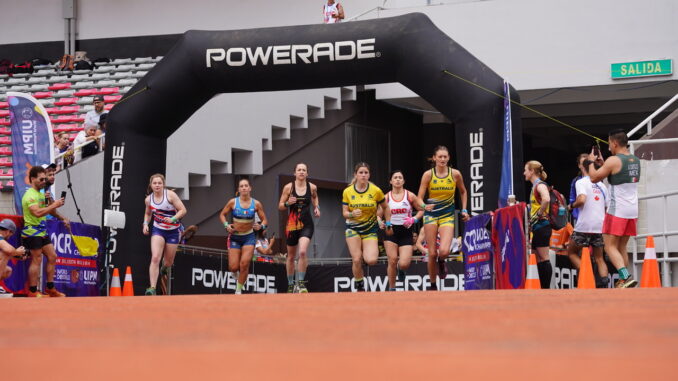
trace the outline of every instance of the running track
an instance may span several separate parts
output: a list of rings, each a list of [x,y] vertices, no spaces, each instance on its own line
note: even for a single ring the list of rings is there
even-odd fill
[[[678,352],[678,288],[659,289],[435,292],[282,295],[222,295],[200,296],[33,299],[24,298],[0,299],[4,325],[0,338],[3,353],[0,372],[6,380],[112,379],[121,380],[184,380],[215,379],[222,380],[299,379],[328,380],[417,380],[512,379],[529,380],[616,379],[665,380],[677,378],[675,363]]]

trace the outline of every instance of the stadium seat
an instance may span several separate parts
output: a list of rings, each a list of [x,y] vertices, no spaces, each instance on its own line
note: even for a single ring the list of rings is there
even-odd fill
[[[126,71],[124,72],[116,72],[111,75],[110,78],[115,79],[124,79],[131,78],[132,76],[132,72]]]
[[[80,105],[85,105],[92,104],[94,98],[92,97],[81,97],[83,98],[79,98],[76,103]]]
[[[119,87],[104,87],[106,88],[102,88],[95,93],[98,95],[111,95],[119,93]]]
[[[37,92],[33,93],[33,97],[37,98],[35,99],[40,99],[49,98],[53,96],[53,92],[51,91],[39,91],[41,92]]]
[[[30,89],[28,85],[12,85],[9,90],[12,91],[23,91],[27,92],[31,90]]]
[[[34,74],[38,75],[47,76],[55,75],[56,73],[56,71],[52,68],[44,68],[46,69],[41,69],[36,71]]]
[[[10,77],[12,78],[8,78],[5,82],[6,85],[23,84],[27,83],[26,82],[24,78],[20,78]]]
[[[118,86],[132,86],[136,84],[138,80],[134,79],[121,79],[117,82]]]
[[[11,124],[10,125],[10,121],[7,117],[6,119],[2,118],[4,119],[0,119],[0,126],[10,126]]]
[[[0,135],[11,135],[11,128],[7,127],[0,127]]]
[[[117,65],[128,64],[132,63],[132,59],[128,58],[118,58],[111,61],[111,64]]]
[[[57,101],[54,102],[55,105],[59,106],[63,106],[74,105],[78,100],[78,98],[62,98]]]
[[[145,64],[141,64],[137,65],[136,69],[139,70],[145,70],[147,71],[151,69],[156,65],[152,63],[143,63]]]
[[[107,103],[112,103],[117,102],[123,97],[120,95],[107,95],[109,96],[104,96],[104,102]]]
[[[0,108],[7,108],[9,107],[8,102],[0,102]]]
[[[80,82],[76,82],[72,87],[74,89],[83,89],[90,88],[94,87],[94,82],[92,81],[78,81]]]
[[[109,103],[111,104],[106,104],[104,107],[104,108],[106,111],[110,111],[115,105],[115,103]]]
[[[141,64],[146,63],[150,63],[154,62],[153,59],[153,57],[138,57],[133,59],[132,58],[132,63]]]
[[[51,90],[55,91],[57,90],[61,90],[68,89],[72,87],[72,83],[57,83],[48,87],[50,91]]]
[[[0,158],[0,166],[5,167],[11,167],[12,165],[12,161],[11,157],[4,157]],[[1,137],[0,139],[2,139]]]
[[[134,72],[132,75],[133,78],[141,78],[145,76],[148,72],[149,71],[136,71],[138,72]]]
[[[51,76],[45,81],[48,83],[66,83],[68,80],[68,76],[64,75],[53,75],[55,76]]]
[[[117,84],[118,83],[114,80],[101,80],[96,82],[96,86],[104,88],[105,87],[115,87]]]
[[[29,84],[40,84],[46,82],[47,78],[43,76],[31,76],[33,77],[29,77],[26,82]]]
[[[66,89],[68,90],[61,90],[57,91],[54,95],[55,98],[72,97],[74,97],[74,94],[76,90],[70,89]]]
[[[96,89],[83,89],[76,91],[73,95],[80,97],[87,96],[91,96],[96,95]]]
[[[45,107],[50,107],[54,106],[54,102],[57,101],[53,98],[46,98],[44,99],[39,99],[39,102]]]
[[[11,144],[11,140],[10,138],[6,136],[2,136],[1,138],[0,136],[0,144]]]
[[[114,71],[114,66],[110,65],[108,66],[96,66],[94,72],[97,73],[106,73]]]
[[[65,106],[58,108],[55,113],[56,114],[61,115],[74,114],[80,112],[80,106]]]
[[[1,110],[0,111],[0,117],[8,117],[10,113],[11,112],[7,109],[3,109]]]
[[[70,76],[71,83],[72,82],[88,80],[90,78],[88,74],[74,74]]]
[[[30,91],[33,92],[43,91],[47,91],[49,85],[45,83],[41,84],[34,84],[30,85]]]
[[[12,153],[11,147],[3,146],[4,147],[0,147],[0,155],[11,155]]]

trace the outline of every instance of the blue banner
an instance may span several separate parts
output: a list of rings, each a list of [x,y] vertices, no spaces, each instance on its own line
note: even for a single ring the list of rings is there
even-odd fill
[[[492,267],[492,260],[493,250],[492,241],[487,226],[491,219],[491,213],[488,212],[474,217],[465,223],[465,229],[463,238],[462,251],[464,255],[465,275],[464,274],[465,290],[493,289],[492,278],[493,274]]]
[[[507,200],[509,195],[514,195],[513,180],[513,154],[512,150],[513,146],[512,133],[511,110],[510,91],[510,86],[508,82],[504,81],[504,110],[503,133],[503,143],[501,177],[499,189],[498,202],[499,208],[504,207],[509,205]]]
[[[526,265],[526,242],[524,222],[524,216],[526,208],[525,203],[521,203],[516,205],[504,208],[498,209],[495,213],[492,230],[492,237],[495,253],[494,258],[496,278],[495,289],[515,289],[524,288]]]
[[[57,259],[54,282],[57,289],[69,296],[99,296],[99,273],[97,263],[101,237],[101,229],[97,226],[71,222],[71,233],[59,220],[48,220],[47,225],[47,231],[57,253]]]
[[[29,186],[30,188],[28,173],[32,167],[52,163],[53,159],[53,140],[51,123],[48,115],[41,103],[28,94],[7,92],[10,115],[13,164],[14,196],[17,215],[22,215],[21,199]]]

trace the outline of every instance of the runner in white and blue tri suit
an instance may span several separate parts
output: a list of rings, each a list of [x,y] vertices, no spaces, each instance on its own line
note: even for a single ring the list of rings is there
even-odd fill
[[[156,295],[156,286],[159,273],[168,273],[173,263],[182,232],[180,220],[186,215],[186,208],[175,192],[165,188],[165,177],[161,174],[155,174],[150,177],[149,186],[150,194],[146,197],[145,202],[146,207],[143,225],[143,234],[147,235],[151,234],[151,250],[152,256],[149,268],[150,284],[145,293],[147,295]],[[164,258],[162,269],[159,269],[160,258]],[[149,230],[149,224],[152,217],[154,226]]]
[[[238,183],[238,196],[229,200],[219,215],[222,224],[229,234],[227,242],[229,254],[229,271],[234,274],[237,274],[236,294],[241,294],[249,272],[249,267],[253,255],[256,242],[255,231],[267,228],[267,220],[261,203],[251,197],[251,186],[248,178],[243,178]],[[228,223],[226,217],[230,212],[232,216],[232,223]],[[261,223],[255,222],[255,213],[259,216]]]

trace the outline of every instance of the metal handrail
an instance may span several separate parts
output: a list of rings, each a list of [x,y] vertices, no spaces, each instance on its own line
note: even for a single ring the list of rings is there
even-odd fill
[[[656,139],[638,140],[634,140],[627,142],[630,146],[630,150],[631,154],[635,154],[635,146],[638,145],[658,144],[667,143],[674,143],[678,142],[678,138],[664,138],[660,139]]]
[[[630,137],[638,131],[644,126],[647,125],[647,135],[651,135],[652,125],[652,121],[656,116],[662,112],[678,99],[678,94],[677,94],[644,120],[631,130],[626,136]]]
[[[80,145],[73,147],[72,151],[75,153],[75,151],[80,149],[85,146],[94,142],[96,140],[90,140]],[[67,151],[56,156],[54,159],[55,162],[59,159],[66,155],[70,150]],[[106,134],[105,133],[98,136],[97,135],[97,139],[99,139],[105,137]]]

